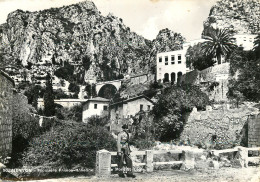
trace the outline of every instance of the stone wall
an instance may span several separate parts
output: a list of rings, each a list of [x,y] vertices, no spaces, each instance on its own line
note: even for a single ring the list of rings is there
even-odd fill
[[[202,143],[208,145],[215,143],[222,145],[229,146],[235,144],[241,144],[242,139],[245,134],[245,125],[247,122],[249,115],[254,111],[245,106],[241,108],[233,109],[229,109],[227,105],[223,105],[223,108],[214,109],[213,110],[211,106],[207,106],[206,111],[198,111],[194,108],[187,120],[186,124],[183,131],[181,135],[181,140],[190,140],[191,144],[197,144]]]
[[[5,157],[9,156],[12,150],[12,101],[14,84],[13,80],[6,74],[0,70],[0,157],[5,158]],[[1,158],[0,158],[0,163],[1,161],[2,163]]]
[[[134,76],[130,78],[131,85],[132,84],[142,84],[148,82],[154,81],[155,79],[155,75],[153,74],[141,74],[143,75]]]
[[[254,114],[249,116],[248,129],[248,147],[260,147],[260,114],[258,113],[259,114]]]
[[[192,84],[200,86],[201,90],[207,94],[209,96],[210,100],[219,101],[227,101],[227,97],[226,95],[228,91],[228,87],[229,73],[230,64],[228,63],[224,63],[222,64],[213,66],[208,68],[201,71],[195,70],[185,74],[181,77],[180,82],[181,83]]]

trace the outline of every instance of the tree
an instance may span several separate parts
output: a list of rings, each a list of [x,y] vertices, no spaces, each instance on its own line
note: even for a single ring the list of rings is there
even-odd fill
[[[154,119],[155,137],[161,141],[168,141],[179,137],[184,125],[185,121],[185,117],[188,113],[192,111],[193,107],[197,107],[199,109],[204,109],[206,105],[210,104],[208,96],[199,89],[199,87],[190,85],[185,85],[179,86],[173,85],[162,90],[162,94],[158,96],[158,102],[154,106],[152,112]]]
[[[191,69],[196,69],[201,70],[205,69],[214,65],[216,61],[214,60],[212,55],[206,55],[202,48],[203,43],[199,43],[193,46],[188,48],[186,55],[187,60],[185,65]]]
[[[68,88],[69,91],[72,92],[76,93],[77,95],[79,93],[80,89],[78,85],[74,83],[70,83],[69,87]]]
[[[93,84],[91,84],[87,82],[85,88],[85,90],[87,93],[88,98],[95,97],[97,96],[96,88],[95,84],[91,83]]]
[[[43,99],[44,99],[44,115],[47,116],[54,116],[55,112],[54,96],[53,92],[51,76],[48,72],[47,74],[46,81],[46,91],[45,91]]]
[[[234,75],[234,79],[230,80],[229,83],[229,90],[228,95],[230,99],[236,98],[237,100],[237,105],[241,100],[241,93],[242,93],[245,100],[253,101],[255,102],[260,101],[260,56],[256,48],[254,51],[245,51],[238,49],[233,52],[230,56],[230,72],[233,77]]]
[[[254,52],[255,52],[257,57],[260,58],[260,35],[259,33],[255,39],[254,44]]]
[[[221,64],[221,57],[222,55],[225,56],[237,47],[235,46],[237,45],[233,44],[233,38],[231,37],[231,33],[226,29],[220,29],[216,28],[218,29],[211,29],[211,32],[210,30],[207,36],[206,34],[203,38],[207,40],[205,43],[204,41],[202,47],[205,52],[206,55],[211,55],[217,58],[218,65],[219,64]]]

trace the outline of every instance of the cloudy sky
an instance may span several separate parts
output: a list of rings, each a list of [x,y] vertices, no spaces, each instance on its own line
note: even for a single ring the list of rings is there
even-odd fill
[[[203,21],[205,21],[208,16],[211,6],[215,4],[217,0],[92,0],[96,5],[100,12],[105,16],[110,12],[114,14],[114,15],[123,19],[125,25],[129,26],[132,30],[150,40],[154,39],[160,30],[164,28],[168,28],[183,35],[188,40],[199,39],[203,28]],[[8,14],[14,10],[19,9],[31,11],[35,11],[45,9],[52,7],[58,7],[79,2],[84,0],[0,0],[0,6],[1,10],[0,15],[0,24],[5,22]]]

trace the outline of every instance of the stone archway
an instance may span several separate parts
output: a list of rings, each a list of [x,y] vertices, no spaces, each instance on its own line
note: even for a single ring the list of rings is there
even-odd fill
[[[113,84],[106,84],[102,86],[98,92],[98,96],[104,98],[109,99],[113,98],[116,93],[118,90]]]

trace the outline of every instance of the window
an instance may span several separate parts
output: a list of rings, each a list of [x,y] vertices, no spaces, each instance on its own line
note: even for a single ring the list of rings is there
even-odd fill
[[[108,106],[103,106],[103,110],[106,111],[108,110]]]
[[[150,111],[150,105],[147,105],[147,110]]]
[[[178,64],[181,64],[181,55],[178,55]]]
[[[159,57],[159,62],[162,62],[162,57]]]
[[[168,65],[168,56],[165,56],[165,65]]]
[[[143,109],[143,105],[141,103],[140,105],[140,111],[144,110]]]
[[[97,104],[94,104],[94,109],[97,109]]]
[[[171,64],[175,64],[175,56],[173,54],[171,57]]]

